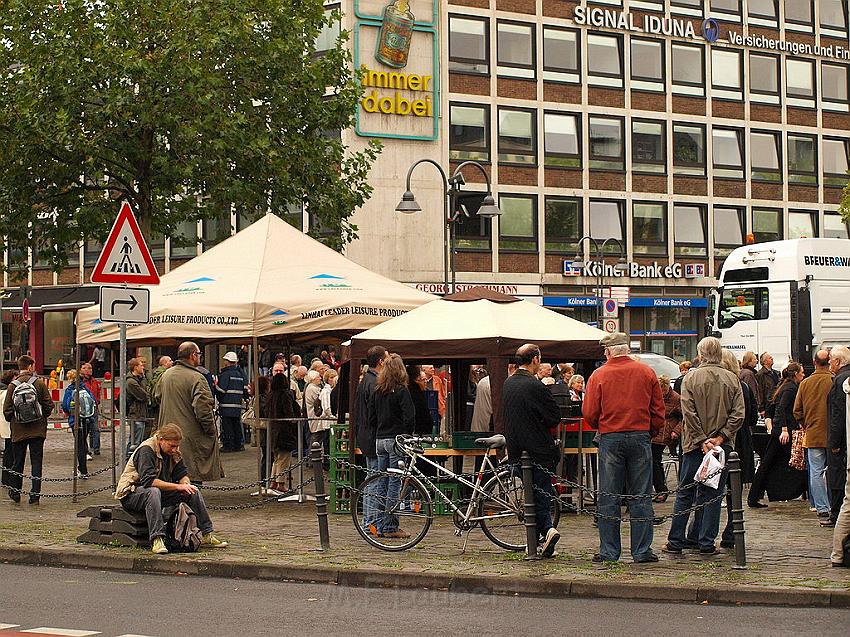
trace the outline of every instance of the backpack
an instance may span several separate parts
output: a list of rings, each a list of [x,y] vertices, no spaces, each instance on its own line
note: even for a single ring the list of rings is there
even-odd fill
[[[176,506],[168,517],[164,541],[169,552],[197,552],[203,539],[203,535],[197,524],[197,519],[195,514],[188,504],[181,502]]]
[[[19,424],[26,424],[39,421],[42,417],[42,409],[34,383],[35,376],[32,376],[26,381],[15,380],[11,383],[14,387],[12,398],[12,402],[14,410],[15,422]]]
[[[89,392],[85,387],[81,387],[79,394],[79,409],[80,417],[88,419],[95,415],[96,409],[96,403]]]

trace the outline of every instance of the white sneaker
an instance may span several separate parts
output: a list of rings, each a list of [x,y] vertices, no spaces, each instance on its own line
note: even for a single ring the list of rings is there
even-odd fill
[[[89,461],[93,460],[93,456],[89,453],[86,454],[86,459]]]
[[[86,480],[90,477],[88,476],[90,475],[82,473],[78,470],[76,476],[77,474],[77,478],[82,480]]]
[[[555,552],[555,546],[560,538],[560,534],[558,530],[553,527],[548,530],[543,543],[540,548],[542,557],[549,558],[553,557]]]

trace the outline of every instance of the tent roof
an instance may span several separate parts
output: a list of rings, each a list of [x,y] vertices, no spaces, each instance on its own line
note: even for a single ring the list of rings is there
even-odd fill
[[[254,337],[286,336],[299,341],[307,334],[321,333],[325,337],[347,335],[372,327],[430,301],[435,297],[372,272],[296,229],[275,215],[268,214],[255,223],[163,276],[158,286],[151,286],[150,324],[128,326],[128,339],[138,342],[162,342],[197,339],[239,340]],[[118,339],[118,323],[100,323],[98,306],[79,311],[77,318],[78,341],[84,343],[113,341]]]

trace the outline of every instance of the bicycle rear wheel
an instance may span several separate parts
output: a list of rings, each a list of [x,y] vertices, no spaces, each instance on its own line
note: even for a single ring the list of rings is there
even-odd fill
[[[362,483],[352,504],[352,517],[356,528],[360,534],[368,543],[377,548],[388,551],[402,551],[413,547],[423,539],[430,527],[432,520],[432,502],[427,489],[418,479],[412,476],[404,477],[377,474],[369,477]],[[401,480],[399,496],[391,501],[386,497],[390,479]]]
[[[488,481],[483,488],[486,494],[479,504],[478,514],[482,530],[493,543],[505,549],[513,551],[524,551],[526,547],[526,539],[523,486],[521,476],[510,470],[501,472]],[[550,510],[553,526],[557,527],[560,518],[561,508],[559,499],[553,495]]]

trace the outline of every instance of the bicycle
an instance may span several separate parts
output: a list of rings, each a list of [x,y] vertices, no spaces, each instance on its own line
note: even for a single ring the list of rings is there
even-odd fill
[[[372,546],[387,551],[400,551],[412,548],[425,537],[433,520],[433,504],[430,492],[435,493],[453,513],[455,536],[460,537],[465,531],[464,551],[469,532],[479,525],[486,536],[496,545],[509,551],[525,551],[526,537],[523,485],[518,467],[499,462],[493,463],[494,453],[506,445],[505,437],[498,434],[487,438],[479,438],[475,442],[487,448],[473,482],[427,458],[421,445],[423,438],[405,435],[396,436],[396,447],[406,459],[399,462],[399,468],[388,468],[387,473],[368,476],[359,489],[351,507],[353,521],[360,535]],[[438,478],[455,480],[472,490],[472,495],[464,508],[455,504],[450,497],[438,489],[432,478],[424,474],[417,466],[417,461],[423,461],[436,469]],[[377,530],[377,517],[386,514],[399,518],[399,528],[406,531],[382,535]],[[551,509],[553,527],[557,526],[561,513],[560,500],[553,493]],[[391,479],[400,482],[398,495],[376,496],[375,491],[379,488],[385,491],[392,486]],[[375,498],[371,512],[375,520],[364,520],[367,498]],[[382,481],[388,481],[385,488]]]

